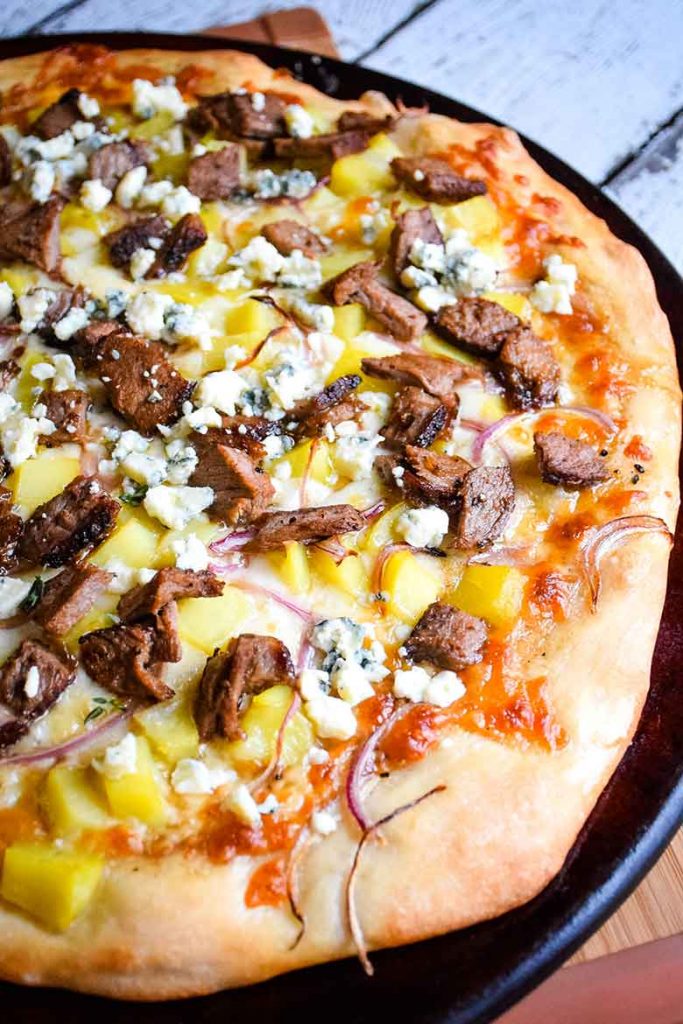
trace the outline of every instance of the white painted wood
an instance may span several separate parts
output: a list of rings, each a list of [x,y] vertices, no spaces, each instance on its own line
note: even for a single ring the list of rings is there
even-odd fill
[[[606,190],[654,240],[683,275],[683,113],[670,128],[663,130],[641,155],[614,179]]]
[[[204,0],[193,0],[189,3],[166,0],[85,0],[72,9],[50,19],[42,28],[43,32],[138,30],[175,32],[196,31],[212,25],[240,23],[272,10],[303,6],[308,0]],[[351,61],[373,47],[392,27],[408,17],[421,6],[420,0],[315,0],[307,5],[318,9],[326,19],[343,57]],[[0,13],[0,36],[19,35],[61,6],[58,0],[7,0]]]
[[[550,0],[472,0],[465,2],[444,1],[419,16],[365,61],[373,68],[413,80],[459,99],[513,125],[571,163],[594,181],[599,181],[683,105],[683,4],[678,0]]]

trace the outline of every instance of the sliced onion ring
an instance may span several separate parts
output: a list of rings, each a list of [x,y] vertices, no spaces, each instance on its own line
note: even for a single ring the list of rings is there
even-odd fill
[[[209,550],[216,554],[220,555],[239,550],[247,543],[255,537],[256,531],[253,527],[248,529],[238,530],[231,533],[224,537],[212,542],[209,546]]]
[[[473,445],[473,458],[476,462],[480,461],[485,447],[514,424],[520,424],[547,414],[552,411],[557,414],[573,416],[591,420],[603,428],[607,434],[612,435],[617,433],[617,427],[614,421],[608,414],[587,407],[575,406],[554,407],[520,412],[507,415],[480,432]]]
[[[372,825],[362,806],[362,787],[365,780],[372,772],[371,763],[378,743],[384,738],[394,725],[410,708],[411,704],[404,704],[394,709],[385,721],[372,732],[356,753],[346,780],[346,799],[349,810],[361,830],[365,833]]]
[[[617,518],[595,529],[581,545],[581,554],[584,571],[590,591],[593,611],[595,610],[601,590],[600,562],[603,556],[616,546],[624,542],[630,534],[653,532],[666,536],[673,544],[673,535],[666,524],[661,518],[649,515],[636,515]]]
[[[59,761],[74,753],[82,753],[90,747],[100,743],[104,737],[128,720],[133,711],[124,711],[110,716],[99,725],[60,744],[45,748],[7,756],[0,754],[0,766],[23,766],[48,761]]]

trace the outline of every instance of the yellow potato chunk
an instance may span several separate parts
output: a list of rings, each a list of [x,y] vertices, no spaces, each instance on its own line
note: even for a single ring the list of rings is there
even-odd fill
[[[230,743],[226,748],[232,760],[239,763],[248,762],[261,766],[267,765],[274,754],[278,733],[293,698],[293,690],[285,685],[276,685],[255,696],[241,721],[242,728],[246,734],[246,739]],[[282,748],[282,764],[288,767],[301,761],[313,743],[313,728],[301,711],[297,711],[292,717],[285,730]]]
[[[9,478],[7,484],[13,492],[13,501],[30,514],[39,506],[59,494],[80,472],[80,463],[78,458],[56,455],[44,451],[20,465]]]
[[[361,366],[361,359],[367,357],[379,357],[395,353],[398,349],[390,343],[366,336],[361,339],[348,342],[344,351],[328,377],[328,381],[332,381],[340,376],[348,374],[359,374],[363,380],[358,390],[367,390],[394,393],[397,387],[396,382],[369,377],[362,373]]]
[[[447,225],[452,228],[461,228],[465,229],[474,243],[478,245],[481,240],[498,233],[501,227],[501,218],[495,205],[488,196],[482,195],[473,197],[444,209],[444,207],[434,207],[444,215]]]
[[[166,818],[166,805],[162,794],[148,743],[144,737],[136,737],[136,770],[116,778],[103,775],[103,784],[112,814],[117,818],[123,820],[134,819],[153,826],[163,824]]]
[[[310,588],[311,580],[307,549],[302,543],[291,541],[284,544],[284,550],[271,552],[268,557],[271,564],[289,590],[296,594],[306,593]]]
[[[287,463],[291,466],[291,476],[295,479],[302,477],[307,470],[310,479],[329,486],[337,480],[331,461],[329,444],[324,440],[318,439],[311,457],[313,440],[309,439],[298,444],[274,464]]]
[[[5,851],[0,892],[2,898],[24,910],[48,928],[57,931],[65,931],[78,916],[83,913],[93,896],[102,874],[104,863],[103,857],[57,849],[49,845],[36,843],[15,843]]]
[[[396,181],[390,169],[391,160],[402,155],[400,150],[390,138],[383,133],[379,133],[372,140],[368,148],[363,152],[342,157],[334,162],[331,169],[330,189],[338,195],[345,196],[365,195],[396,187]]]
[[[91,232],[99,238],[116,228],[121,219],[116,210],[109,208],[95,212],[75,202],[67,204],[61,214],[60,227],[62,232],[69,232],[73,230],[85,230]]]
[[[461,351],[452,345],[438,337],[433,331],[428,330],[422,335],[421,343],[424,350],[429,354],[452,359],[458,362],[470,364],[476,363],[476,359],[467,353]]]
[[[375,253],[370,249],[348,249],[337,248],[332,252],[321,257],[320,262],[323,280],[326,281],[340,274],[344,271],[358,263],[373,259]]]
[[[190,524],[182,530],[174,530],[165,532],[159,543],[157,551],[155,565],[160,568],[166,566],[174,566],[176,562],[176,554],[173,548],[173,544],[186,539],[194,534],[206,547],[210,544],[220,531],[216,524],[209,522],[197,522]]]
[[[174,700],[158,704],[138,712],[134,717],[156,753],[169,763],[173,764],[182,759],[196,756],[199,743],[198,731],[192,715],[192,708],[187,700]]]
[[[485,299],[495,302],[522,319],[527,320],[531,318],[531,306],[526,296],[520,293],[496,292],[486,292],[481,296]]]
[[[169,130],[174,124],[174,119],[173,114],[169,111],[161,111],[148,118],[131,126],[129,130],[129,137],[134,139],[147,140],[153,139],[158,135]]]
[[[254,299],[248,299],[227,312],[225,319],[225,331],[227,335],[237,334],[237,335],[254,332],[259,334],[261,339],[271,330],[281,324],[281,319],[277,312],[271,307]]]
[[[82,635],[99,629],[111,626],[115,620],[113,616],[119,599],[119,595],[107,595],[104,599],[100,599],[97,606],[92,609],[76,623],[72,627],[62,638],[62,642],[71,653],[77,654],[79,648],[78,641]]]
[[[354,598],[361,597],[369,591],[369,582],[367,573],[361,557],[350,555],[337,564],[332,556],[326,552],[318,549],[313,549],[310,556],[312,568],[320,580],[337,588]]]
[[[178,605],[178,628],[181,639],[199,649],[208,655],[212,655],[215,649],[224,645],[227,640],[239,634],[243,623],[251,612],[252,603],[244,593],[236,588],[226,587],[222,596],[214,598],[190,598],[180,601]]]
[[[347,305],[334,308],[334,318],[335,324],[333,333],[338,337],[348,342],[364,331],[367,320],[367,315],[365,310],[359,303],[350,303]]]
[[[524,596],[526,578],[518,569],[509,566],[472,564],[466,566],[458,586],[449,601],[462,610],[486,620],[495,626],[501,627],[511,624],[520,613]]]
[[[38,285],[41,276],[41,272],[35,269],[19,264],[0,269],[0,280],[5,281],[10,287],[16,296],[23,296],[27,292]]]
[[[105,829],[111,822],[102,798],[92,783],[90,772],[86,769],[66,767],[58,764],[50,770],[45,781],[43,796],[43,805],[52,830],[56,834],[61,836],[88,830]]]
[[[364,535],[361,543],[363,550],[375,556],[383,548],[394,540],[394,529],[396,522],[400,516],[408,507],[405,503],[401,502],[386,511],[374,521]]]
[[[387,595],[389,610],[400,619],[410,624],[414,623],[431,603],[437,600],[442,587],[442,579],[440,574],[425,565],[423,561],[411,552],[403,550],[392,554],[386,562],[383,573],[382,588]]]
[[[157,529],[143,510],[135,509],[127,519],[122,509],[119,518],[120,525],[114,532],[95,552],[90,560],[97,565],[102,566],[112,560],[120,560],[132,568],[156,568],[160,542],[163,532],[161,526]]]

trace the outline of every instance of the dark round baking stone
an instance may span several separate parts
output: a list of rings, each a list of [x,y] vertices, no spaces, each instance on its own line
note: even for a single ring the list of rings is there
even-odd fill
[[[187,1001],[133,1005],[60,991],[0,985],[3,1021],[41,1024],[60,1019],[76,1024],[129,1024],[213,1024],[249,1020],[302,1024],[319,1019],[371,1024],[387,1019],[415,1024],[480,1024],[493,1020],[561,965],[618,907],[655,863],[683,820],[683,538],[683,525],[679,524],[670,566],[668,593],[654,657],[650,692],[635,738],[576,841],[559,876],[533,901],[492,921],[412,945],[373,954],[376,976],[368,980],[353,959],[293,972],[262,984]],[[119,49],[147,47],[190,50],[238,48],[256,54],[269,64],[288,68],[298,77],[330,95],[347,100],[373,88],[416,108],[426,103],[432,111],[468,122],[498,123],[486,114],[420,86],[360,67],[298,51],[197,35],[184,36],[135,33],[81,33],[65,35],[29,37],[0,41],[0,59],[32,53],[73,42],[93,42]],[[648,263],[675,339],[679,368],[683,365],[683,281],[657,247],[613,201],[561,160],[524,136],[528,151],[549,174],[574,192],[591,211],[605,220],[616,235],[638,248]]]

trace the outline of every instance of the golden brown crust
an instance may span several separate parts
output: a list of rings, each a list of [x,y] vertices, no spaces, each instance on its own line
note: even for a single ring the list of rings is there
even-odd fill
[[[553,878],[632,737],[647,693],[651,658],[665,591],[668,548],[662,536],[643,536],[616,550],[603,564],[604,587],[597,610],[554,630],[542,663],[550,698],[569,742],[553,753],[492,741],[456,728],[428,758],[378,783],[367,802],[374,819],[441,783],[448,787],[386,827],[387,844],[369,842],[363,854],[356,893],[359,915],[370,949],[409,942],[495,916],[533,897]],[[173,998],[261,980],[283,971],[353,953],[344,906],[344,885],[360,834],[346,813],[340,830],[325,839],[314,839],[301,857],[298,882],[307,931],[296,948],[297,923],[284,908],[246,908],[243,894],[255,860],[241,857],[222,867],[179,854],[160,861],[127,860],[109,864],[100,894],[91,909],[63,935],[53,935],[7,907],[0,909],[0,975],[32,984],[60,985],[127,999]],[[641,370],[637,389],[626,404],[630,432],[646,437],[657,454],[641,485],[647,493],[647,510],[674,526],[678,502],[677,464],[680,435],[680,400],[672,339],[645,261],[533,162],[513,132],[484,125],[465,125],[437,116],[403,119],[395,135],[406,153],[435,152],[456,144],[471,148],[483,140],[516,200],[525,206],[535,194],[555,198],[560,204],[546,207],[546,218],[558,235],[580,237],[586,247],[568,249],[589,299],[609,315],[610,337]],[[379,97],[343,105],[269,69],[252,56],[221,51],[193,55],[146,51],[117,55],[119,71],[143,61],[167,72],[180,72],[188,60],[209,72],[199,92],[240,86],[246,79],[260,88],[277,87],[330,108],[387,109]],[[44,58],[36,55],[0,64],[0,89],[37,72]],[[604,637],[619,637],[619,643],[604,644]],[[530,664],[530,678],[540,670]]]

